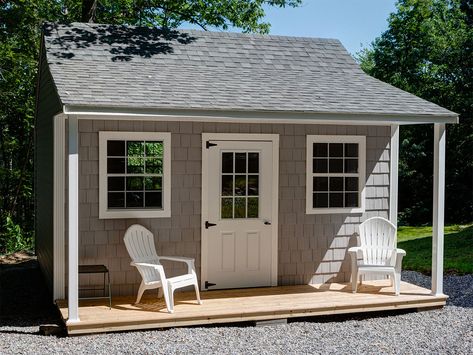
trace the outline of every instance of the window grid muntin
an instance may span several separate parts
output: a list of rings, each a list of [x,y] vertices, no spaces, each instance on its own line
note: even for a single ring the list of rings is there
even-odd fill
[[[166,148],[163,140],[148,140],[126,139],[108,139],[106,147],[106,157],[107,165],[106,169],[107,203],[107,208],[113,210],[144,209],[142,210],[155,209],[163,209],[164,202],[163,198],[164,170],[164,151]],[[108,173],[108,164],[109,158],[120,159],[124,159],[124,173]],[[130,157],[136,159],[141,159],[143,162],[143,173],[138,173],[128,172],[128,162]],[[142,195],[142,206],[140,207],[136,206],[130,207],[127,202],[127,193],[140,192]],[[109,149],[108,142],[124,142],[124,155],[109,155],[108,153]],[[161,173],[146,173],[146,163],[149,159],[156,159],[161,161]],[[124,184],[124,190],[109,190],[108,187],[110,177],[123,177],[125,181]],[[122,193],[124,198],[124,203],[123,207],[110,207],[110,200],[109,198],[111,193]],[[161,188],[156,190],[146,190],[146,183],[145,181],[147,177],[156,177],[161,178]],[[143,188],[140,190],[127,190],[127,178],[135,178],[141,176]],[[143,147],[142,155],[128,155],[128,142],[140,142]],[[162,145],[160,154],[156,155],[147,155],[146,143],[157,143]],[[160,206],[146,206],[147,193],[151,195],[160,194]]]
[[[360,173],[360,143],[356,142],[320,142],[314,141],[312,144],[312,172],[311,177],[313,182],[316,177],[326,177],[328,181],[327,191],[316,190],[316,187],[314,183],[312,185],[312,208],[316,209],[321,208],[325,209],[336,208],[361,208],[361,193],[360,188],[361,184]],[[343,178],[343,186],[342,190],[336,190],[332,191],[330,187],[330,177],[339,177]],[[343,173],[334,173],[330,172],[330,160],[341,160]],[[358,178],[358,183],[357,190],[346,190],[346,178],[350,177],[354,177]],[[325,173],[315,172],[315,160],[325,160],[327,163],[327,172]],[[327,194],[327,207],[316,206],[315,194]],[[343,199],[342,206],[330,206],[330,198],[332,194],[341,194]],[[356,167],[357,173],[345,173],[346,165],[345,160],[356,160]],[[357,196],[357,202],[355,206],[347,206],[347,194],[354,194],[355,192]],[[331,156],[331,152],[330,149],[331,145],[336,146],[342,145],[341,151],[342,155],[337,155]],[[326,155],[316,156],[316,145],[326,145]],[[356,157],[352,155],[346,155],[348,145],[352,146],[356,146]]]
[[[220,175],[220,188],[219,192],[220,202],[219,206],[220,210],[220,219],[255,219],[259,218],[260,200],[260,181],[261,183],[260,174],[260,152],[254,151],[222,151],[220,159],[221,164]],[[245,217],[235,217],[235,211],[236,199],[245,199]],[[223,176],[232,176],[232,195],[223,195]],[[245,194],[241,195],[236,195],[236,176],[245,176]],[[223,217],[223,199],[231,199],[232,203],[232,217]],[[254,195],[249,195],[249,176],[257,176],[257,184],[258,194]],[[236,172],[237,161],[236,156],[238,154],[245,154],[245,172]],[[232,172],[223,172],[224,166],[227,167],[223,160],[224,154],[232,154]],[[249,172],[250,163],[249,154],[256,154],[257,162],[257,172]],[[249,205],[249,200],[255,200],[257,204],[256,216],[252,217],[248,217]]]

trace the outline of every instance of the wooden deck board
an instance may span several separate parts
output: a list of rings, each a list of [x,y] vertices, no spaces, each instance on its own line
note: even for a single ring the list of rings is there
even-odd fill
[[[443,306],[446,300],[446,296],[432,296],[430,290],[404,282],[401,283],[401,295],[396,297],[388,281],[365,282],[355,295],[348,284],[303,285],[214,291],[202,292],[203,305],[197,305],[194,292],[175,293],[175,312],[171,314],[167,313],[164,300],[157,298],[155,291],[147,291],[140,304],[133,305],[134,297],[114,297],[112,301],[112,310],[109,309],[107,300],[85,300],[80,302],[79,314],[81,322],[67,325],[68,334],[91,333],[171,327],[275,319],[296,317],[402,309],[436,307]],[[67,301],[58,299],[57,304],[62,316],[66,320],[68,316]]]

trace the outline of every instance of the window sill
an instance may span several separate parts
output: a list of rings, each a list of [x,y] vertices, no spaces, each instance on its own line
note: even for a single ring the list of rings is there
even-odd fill
[[[306,210],[306,214],[353,214],[357,214],[365,212],[364,208],[357,207],[359,208],[307,208]]]
[[[171,217],[171,210],[166,210],[138,209],[132,210],[134,209],[128,209],[126,210],[105,210],[99,212],[99,219],[108,219],[141,218],[166,218]]]

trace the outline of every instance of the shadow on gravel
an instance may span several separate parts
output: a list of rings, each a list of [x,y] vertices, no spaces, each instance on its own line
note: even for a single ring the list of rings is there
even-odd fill
[[[31,260],[17,264],[0,264],[0,334],[5,333],[12,333],[39,334],[39,326],[42,324],[61,324],[58,312],[51,300],[38,264],[37,260]],[[25,331],[4,329],[8,327],[34,327],[37,326],[38,331],[32,332],[25,329]]]

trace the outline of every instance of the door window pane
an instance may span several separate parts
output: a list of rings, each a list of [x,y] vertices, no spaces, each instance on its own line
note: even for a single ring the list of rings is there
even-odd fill
[[[259,207],[258,205],[259,201],[258,197],[249,197],[248,200],[248,218],[258,218],[259,216]]]
[[[248,153],[248,173],[259,173],[259,153]]]
[[[222,172],[225,173],[233,173],[233,153],[222,153]]]
[[[234,199],[235,206],[234,204],[234,218],[246,218],[246,198],[238,197]]]
[[[235,172],[238,173],[246,173],[246,153],[235,153]]]
[[[259,194],[259,176],[257,175],[248,175],[248,196],[255,196]]]
[[[246,175],[235,175],[235,195],[238,196],[245,196],[247,195],[246,186]]]
[[[222,196],[233,196],[233,175],[222,175]]]
[[[222,198],[221,201],[221,218],[224,219],[233,218],[233,198]]]

